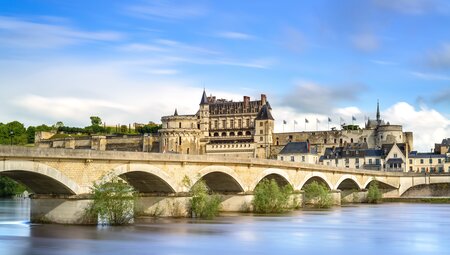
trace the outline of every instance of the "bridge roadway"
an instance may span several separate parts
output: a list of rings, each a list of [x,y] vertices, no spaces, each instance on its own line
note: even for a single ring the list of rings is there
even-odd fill
[[[128,181],[143,196],[175,197],[187,193],[190,189],[183,181],[187,176],[193,185],[198,179],[203,179],[211,190],[218,193],[240,196],[250,195],[261,180],[266,179],[275,179],[280,185],[289,184],[298,192],[307,184],[313,181],[317,181],[326,185],[329,189],[334,191],[338,190],[346,194],[367,189],[371,182],[376,180],[384,192],[384,197],[398,197],[411,188],[418,185],[441,183],[450,183],[450,174],[422,174],[389,172],[333,167],[320,165],[262,159],[246,159],[231,157],[223,157],[204,155],[189,155],[131,152],[60,149],[32,148],[13,146],[0,146],[0,175],[5,175],[24,184],[40,197],[50,197],[64,199],[75,199],[87,194],[94,183],[114,176],[118,176]]]

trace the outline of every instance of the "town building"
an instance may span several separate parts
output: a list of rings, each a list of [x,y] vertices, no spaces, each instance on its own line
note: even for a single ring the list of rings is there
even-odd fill
[[[313,164],[319,164],[319,156],[315,147],[311,148],[307,142],[289,142],[280,152],[277,157],[278,160],[285,161],[297,162]]]
[[[407,163],[407,168],[410,172],[433,173],[437,173],[450,172],[450,159],[448,155],[444,154],[440,154],[431,152],[429,153],[420,153],[416,151],[412,151],[409,155],[409,159]]]

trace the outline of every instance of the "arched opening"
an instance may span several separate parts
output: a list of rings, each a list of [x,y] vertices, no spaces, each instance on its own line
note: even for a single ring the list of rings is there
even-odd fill
[[[290,184],[288,180],[280,174],[273,173],[268,175],[267,175],[259,181],[259,183],[255,186],[257,186],[264,180],[275,180],[278,185],[278,186],[283,187]]]
[[[377,183],[379,190],[383,193],[396,189],[396,187],[390,185],[383,182],[381,182],[377,180],[372,180],[366,185],[365,189],[369,189],[370,185],[375,182]]]
[[[448,183],[436,183],[432,184],[424,184],[418,185],[411,187],[404,192],[401,196],[402,197],[450,197],[450,184]]]
[[[359,187],[357,183],[352,179],[346,179],[340,183],[336,189],[341,190],[359,190]]]
[[[242,130],[241,132],[240,130],[237,134],[238,136],[242,136],[243,134]]]
[[[231,136],[235,136],[235,133],[234,132],[230,132],[229,136],[230,135]]]
[[[314,176],[310,178],[303,184],[304,185],[300,188],[303,190],[305,186],[310,184],[314,182],[316,182],[323,185],[328,189],[331,190],[331,188],[326,181],[322,178],[318,176]]]
[[[217,133],[216,131],[214,134],[214,137],[218,137],[219,135],[218,131]]]
[[[204,180],[210,191],[217,193],[237,193],[242,192],[244,191],[240,184],[231,176],[228,174],[221,172],[216,171],[206,174],[200,179]]]
[[[8,171],[4,171],[0,173],[1,175],[6,176],[24,185],[32,191],[32,193],[39,194],[69,195],[75,195],[76,193],[68,187],[59,181],[55,179],[45,175],[28,171],[18,170],[12,170]]]
[[[140,193],[175,193],[172,187],[165,181],[159,177],[153,174],[147,172],[139,171],[133,171],[127,172],[118,176],[123,179],[136,189]]]
[[[251,132],[250,131],[246,131],[245,135],[248,136],[252,135],[251,134]]]
[[[222,132],[221,136],[226,136],[226,132]]]

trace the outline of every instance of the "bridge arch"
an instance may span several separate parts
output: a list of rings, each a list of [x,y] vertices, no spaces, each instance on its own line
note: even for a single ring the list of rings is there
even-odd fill
[[[326,185],[328,189],[333,190],[334,188],[333,184],[329,181],[325,174],[320,172],[312,172],[311,174],[307,175],[304,179],[300,184],[297,189],[298,190],[304,189],[303,188],[304,186],[314,181],[325,184]]]
[[[226,192],[235,193],[244,192],[245,187],[241,181],[239,177],[233,169],[225,166],[207,166],[199,171],[198,176],[194,179],[193,185],[201,179],[203,179],[210,190],[214,192],[223,193],[228,193]]]
[[[353,189],[355,188],[359,190],[363,189],[357,179],[354,175],[345,174],[336,182],[335,186],[335,189],[342,189],[340,190],[349,189]]]
[[[174,193],[177,191],[175,183],[173,183],[172,178],[164,171],[157,167],[147,164],[125,164],[116,167],[107,175],[100,180],[105,181],[115,176],[122,178],[135,188],[138,192],[143,193]]]
[[[371,177],[369,178],[368,178],[362,187],[364,188],[362,189],[368,189],[370,185],[370,183],[374,181],[378,182],[380,190],[381,189],[395,189],[399,188],[395,186],[391,184],[390,184],[385,181],[372,177]]]
[[[83,190],[77,183],[60,171],[54,168],[42,163],[31,161],[25,161],[7,160],[0,164],[0,175],[6,176],[23,184],[32,190],[35,194],[48,194],[71,195],[81,194],[87,192],[87,190]]]
[[[262,173],[261,172],[255,180],[250,186],[250,190],[253,191],[260,182],[264,179],[275,180],[279,186],[284,186],[288,184],[294,187],[294,186],[291,181],[288,174],[284,171],[280,169],[274,168],[267,168],[269,169],[265,169]]]

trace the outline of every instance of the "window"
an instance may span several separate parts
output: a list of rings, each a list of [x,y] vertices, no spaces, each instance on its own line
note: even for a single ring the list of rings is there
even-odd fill
[[[375,159],[376,165],[380,165],[380,159],[376,159],[376,161]]]
[[[327,139],[324,139],[324,144],[328,143],[327,142]]]
[[[429,161],[430,164],[434,163],[433,162],[432,158],[430,158]]]
[[[248,119],[246,119],[246,126],[247,128],[250,127],[250,120]]]
[[[337,139],[334,139],[334,143],[336,144],[337,143]]]
[[[226,129],[226,120],[222,120],[222,128],[225,129]]]
[[[437,169],[439,169],[439,173],[443,173],[443,167],[441,166]]]
[[[425,168],[423,166],[421,169],[421,172],[425,172]]]
[[[282,162],[284,159],[284,157],[282,156],[280,158]]]
[[[240,118],[238,121],[238,128],[242,128],[242,121]]]
[[[234,120],[230,120],[230,127],[233,128],[234,128]]]
[[[260,135],[264,134],[263,133],[263,130],[260,130]]]
[[[364,138],[364,143],[368,142],[367,141],[367,138]]]
[[[369,159],[369,164],[372,164],[372,159]]]
[[[352,144],[354,140],[353,139],[352,137],[350,141]]]
[[[359,158],[356,158],[355,160],[356,161],[354,162],[359,164]]]
[[[214,120],[214,128],[217,129],[218,129],[218,120]]]
[[[424,164],[424,159],[420,159],[420,164]]]
[[[442,162],[442,160],[440,159],[438,159],[438,164],[441,164]]]
[[[179,137],[179,145],[183,144],[182,143],[182,139],[183,138]]]
[[[397,153],[394,153],[394,158],[397,158],[398,157]]]
[[[181,121],[179,124],[179,128],[181,128]]]
[[[349,164],[349,158],[346,158],[345,161],[346,164]]]
[[[295,160],[294,156],[291,156],[291,161],[295,161]]]
[[[305,156],[302,156],[302,162],[305,162]]]
[[[409,161],[410,164],[413,164],[413,160],[411,158]]]
[[[262,127],[263,126],[263,122],[260,122],[260,125],[258,126]]]
[[[292,140],[293,138],[293,136],[291,135],[289,135],[289,140]]]
[[[263,141],[263,137],[260,137],[260,141],[262,142]]]

